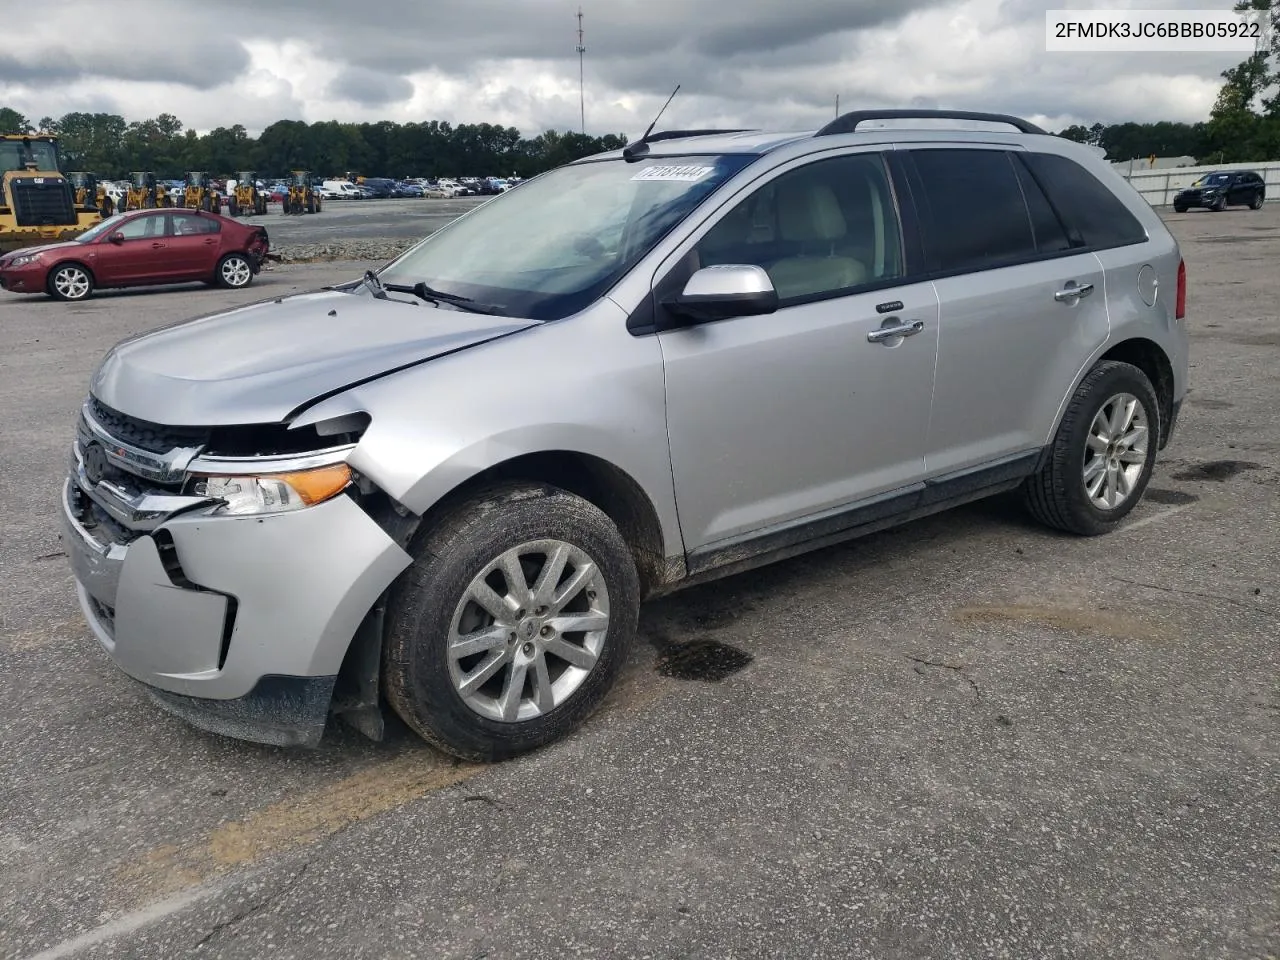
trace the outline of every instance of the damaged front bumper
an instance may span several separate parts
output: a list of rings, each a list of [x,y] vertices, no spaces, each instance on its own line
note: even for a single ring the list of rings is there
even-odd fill
[[[152,516],[141,533],[114,522],[121,511],[101,484],[88,484],[81,470],[68,479],[62,491],[62,527],[82,609],[99,643],[125,673],[148,686],[157,701],[196,726],[225,735],[263,743],[315,745],[323,733],[335,680],[357,626],[408,562],[411,558],[348,494],[313,506],[287,513],[241,516],[217,515],[210,506],[168,516]],[[132,503],[136,516],[163,503]]]

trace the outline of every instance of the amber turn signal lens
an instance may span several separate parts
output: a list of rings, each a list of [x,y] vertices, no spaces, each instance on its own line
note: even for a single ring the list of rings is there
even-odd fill
[[[335,496],[343,490],[351,480],[352,472],[346,463],[338,463],[333,465],[302,471],[269,475],[270,479],[279,480],[288,484],[308,506],[318,504]]]

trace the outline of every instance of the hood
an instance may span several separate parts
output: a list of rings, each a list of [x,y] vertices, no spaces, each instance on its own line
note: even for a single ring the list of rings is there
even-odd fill
[[[28,256],[49,251],[84,247],[76,241],[72,240],[19,248],[0,255],[0,261],[6,261],[19,256]]]
[[[377,299],[366,294],[323,291],[260,303],[171,325],[121,342],[110,351],[94,375],[91,392],[106,405],[134,417],[168,425],[195,426],[276,423],[310,401],[384,374],[536,325],[536,321],[474,314],[413,301]]]

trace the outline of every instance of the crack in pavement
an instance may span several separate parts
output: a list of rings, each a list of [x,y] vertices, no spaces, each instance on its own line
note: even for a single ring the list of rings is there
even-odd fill
[[[308,860],[303,863],[298,871],[286,882],[246,909],[237,912],[229,918],[214,925],[210,931],[197,941],[194,948],[198,949],[218,938],[225,932],[244,921],[257,915],[291,892],[303,878],[312,862]]]
[[[1189,590],[1154,584],[1119,576],[1114,576],[1116,581],[1148,589],[1177,595],[1224,602],[1273,619],[1278,618],[1274,612],[1245,600],[1222,595]]]
[[[908,660],[920,665],[948,670],[955,673],[971,687],[977,700],[982,699],[982,693],[978,684],[963,671],[967,668],[963,664],[957,665],[939,661],[933,661],[909,655],[905,655]],[[918,674],[922,672],[917,668]]]

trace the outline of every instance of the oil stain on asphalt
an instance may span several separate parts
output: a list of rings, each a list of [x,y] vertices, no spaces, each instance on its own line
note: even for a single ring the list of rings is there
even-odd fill
[[[1148,488],[1144,494],[1144,500],[1157,504],[1175,506],[1187,505],[1198,501],[1199,497],[1195,495],[1181,491],[1166,489]]]
[[[1221,482],[1231,478],[1243,472],[1260,469],[1260,464],[1250,462],[1233,460],[1220,460],[1200,463],[1172,475],[1172,479],[1180,481],[1210,481]]]
[[[752,655],[720,641],[704,638],[681,643],[677,643],[654,638],[659,651],[656,668],[660,675],[680,680],[693,680],[705,682],[719,682],[747,666],[753,659]]]

